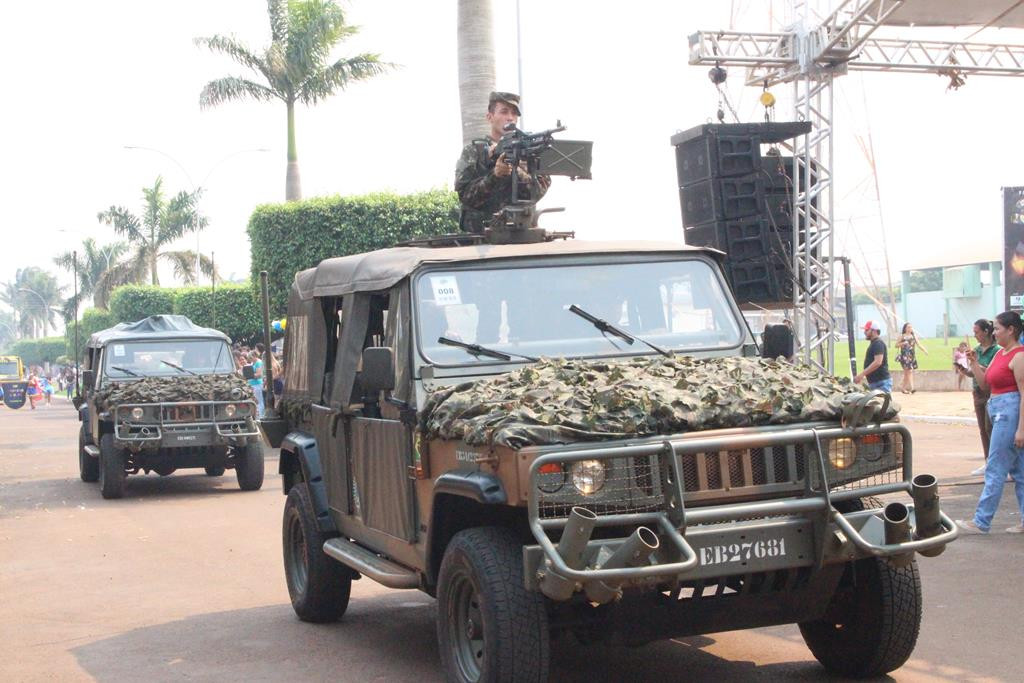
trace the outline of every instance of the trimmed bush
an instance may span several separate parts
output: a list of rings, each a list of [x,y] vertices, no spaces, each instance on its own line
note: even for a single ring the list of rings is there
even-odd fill
[[[135,322],[151,315],[168,314],[174,313],[174,300],[173,289],[153,286],[125,285],[114,290],[109,300],[109,310],[116,322]]]
[[[250,340],[262,332],[262,316],[258,300],[254,295],[254,289],[248,284],[225,284],[217,286],[215,295],[209,287],[187,287],[174,290],[174,312],[189,317],[195,324],[222,330],[234,340],[244,339]]]
[[[47,362],[54,363],[57,359],[65,354],[65,338],[60,336],[35,339],[22,339],[11,345],[7,353],[11,355],[20,356],[25,366],[33,365],[40,365]]]
[[[79,351],[83,353],[90,335],[113,326],[119,322],[108,310],[97,308],[88,308],[82,314],[79,324]],[[65,332],[65,353],[69,358],[74,359],[74,328],[73,323],[67,326]]]
[[[250,240],[253,290],[258,293],[260,270],[267,270],[272,316],[277,318],[285,313],[289,289],[297,272],[316,265],[323,259],[385,248],[403,240],[458,231],[458,202],[456,194],[442,189],[409,195],[378,193],[354,197],[330,197],[256,207],[247,228]]]

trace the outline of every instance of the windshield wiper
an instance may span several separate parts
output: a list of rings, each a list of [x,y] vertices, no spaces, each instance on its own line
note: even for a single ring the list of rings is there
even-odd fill
[[[486,348],[476,344],[470,344],[445,337],[438,337],[438,343],[445,345],[461,348],[475,356],[484,356],[500,360],[509,361],[514,357],[524,359],[533,362],[538,362],[538,358],[517,354],[498,351]]]
[[[638,336],[632,335],[604,320],[596,317],[574,304],[569,306],[569,311],[583,318],[592,324],[596,328],[603,333],[610,333],[622,339],[631,345],[638,340],[662,355],[667,357],[671,357],[671,353]]]
[[[179,365],[166,360],[161,360],[160,362],[173,368],[183,372],[186,372],[194,376],[198,376],[198,373],[194,372]]]
[[[116,366],[108,366],[112,369],[117,370],[134,377],[141,377],[141,375],[128,369],[122,367]]]

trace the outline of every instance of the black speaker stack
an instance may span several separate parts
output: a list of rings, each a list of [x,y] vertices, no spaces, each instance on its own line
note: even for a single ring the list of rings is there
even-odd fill
[[[710,247],[726,252],[725,269],[738,302],[765,305],[790,303],[793,296],[792,264],[794,247],[793,243],[792,186],[793,159],[770,151],[763,154],[762,148],[808,133],[811,127],[810,122],[766,122],[745,124],[705,124],[674,135],[670,141],[675,147],[685,243]]]

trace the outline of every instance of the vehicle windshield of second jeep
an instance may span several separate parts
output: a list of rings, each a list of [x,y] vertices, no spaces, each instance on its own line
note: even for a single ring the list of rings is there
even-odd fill
[[[172,364],[196,374],[226,374],[234,371],[233,357],[225,341],[217,339],[191,340],[169,339],[115,341],[107,345],[105,352],[104,375],[111,380],[135,376],[190,376],[189,372],[177,369]]]
[[[539,357],[633,356],[655,352],[640,342],[630,345],[620,337],[597,330],[594,325],[569,311],[572,304],[636,337],[640,337],[670,351],[688,352],[736,347],[742,342],[740,324],[712,266],[699,258],[629,262],[558,265],[518,262],[514,266],[426,271],[416,283],[417,324],[421,354],[431,363],[450,365],[495,361],[485,357],[474,357],[463,349],[437,343],[440,336],[497,350]]]

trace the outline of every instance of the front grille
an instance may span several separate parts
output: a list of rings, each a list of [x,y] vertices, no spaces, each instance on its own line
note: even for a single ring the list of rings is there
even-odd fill
[[[202,421],[212,421],[214,406],[210,405],[191,404],[176,405],[166,406],[162,408],[163,413],[162,417],[164,422],[180,422],[184,423]]]
[[[803,489],[803,483],[806,472],[806,450],[803,444],[735,450],[686,453],[679,456],[684,488],[684,501],[694,502],[713,497],[719,497],[722,492],[728,491],[740,495],[747,489],[758,488],[757,493],[767,495],[798,492]]]

